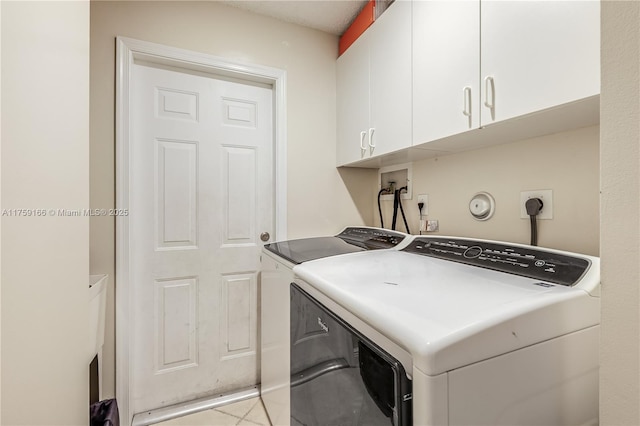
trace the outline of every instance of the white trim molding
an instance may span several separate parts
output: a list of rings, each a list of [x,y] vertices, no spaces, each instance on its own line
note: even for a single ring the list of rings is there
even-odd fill
[[[274,163],[275,193],[275,240],[286,240],[287,173],[286,152],[287,141],[286,122],[286,71],[270,67],[232,62],[216,56],[123,37],[117,37],[116,58],[116,205],[117,209],[129,209],[130,203],[129,183],[130,159],[130,130],[131,74],[134,63],[140,61],[230,77],[271,85],[273,89],[274,99],[274,119],[275,159]],[[130,407],[130,354],[132,334],[128,331],[131,317],[130,286],[131,279],[129,265],[130,255],[129,250],[130,238],[128,216],[117,216],[116,224],[116,391],[122,425],[131,425],[133,417]]]

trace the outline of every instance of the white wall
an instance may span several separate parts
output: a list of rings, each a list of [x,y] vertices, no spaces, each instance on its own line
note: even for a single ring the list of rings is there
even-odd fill
[[[402,200],[412,233],[418,234],[418,221],[417,194],[428,194],[428,218],[439,221],[440,231],[429,235],[451,235],[500,240],[528,244],[530,240],[530,220],[520,218],[520,192],[528,190],[553,189],[553,220],[538,220],[538,245],[598,256],[599,249],[599,127],[593,126],[567,132],[424,160],[413,163],[413,200]],[[496,200],[495,216],[486,221],[477,221],[470,215],[468,206],[473,195],[481,191],[489,192]],[[392,201],[385,201],[383,213],[386,227],[390,227],[392,215]],[[402,220],[399,216],[396,229],[405,230]],[[376,211],[375,224],[379,225],[379,216]]]
[[[2,2],[2,60],[1,199],[2,209],[87,209],[89,201],[88,168],[89,146],[89,2]],[[7,425],[88,425],[88,330],[89,220],[84,217],[53,217],[48,212],[46,217],[28,217],[2,216],[2,282],[1,423]]]
[[[373,221],[371,202],[375,189],[374,172],[367,170],[336,171],[335,166],[335,140],[336,128],[335,105],[335,64],[338,41],[336,36],[286,23],[213,2],[108,2],[91,2],[91,208],[108,208],[114,206],[114,122],[115,36],[123,36],[216,55],[235,61],[270,66],[286,70],[287,74],[288,192],[288,238],[334,233],[347,224],[359,224]],[[91,220],[91,272],[114,274],[114,218],[102,217]],[[107,329],[104,359],[105,388],[107,395],[114,393],[113,316],[113,291],[108,298]]]
[[[601,135],[601,219],[602,303],[600,391],[600,423],[604,425],[640,425],[640,172],[640,2],[602,1],[602,46]]]

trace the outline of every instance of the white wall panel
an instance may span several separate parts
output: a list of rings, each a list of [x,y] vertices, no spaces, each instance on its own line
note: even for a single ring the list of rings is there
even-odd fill
[[[601,311],[600,369],[600,425],[640,424],[640,324],[640,288],[637,284],[640,280],[640,196],[639,165],[640,161],[640,47],[640,2],[604,2],[600,3],[602,8],[602,65],[600,155],[601,153],[600,205],[602,306]]]
[[[1,146],[2,209],[76,209],[88,207],[90,202],[89,153],[90,138],[89,121],[89,79],[90,5],[88,1],[62,1],[22,2],[2,2],[1,30],[2,46]],[[0,423],[4,425],[87,425],[89,416],[89,327],[88,279],[89,275],[89,217],[48,216],[38,217],[3,216],[2,221],[2,337],[1,368],[2,406]],[[104,216],[112,224],[114,217]]]

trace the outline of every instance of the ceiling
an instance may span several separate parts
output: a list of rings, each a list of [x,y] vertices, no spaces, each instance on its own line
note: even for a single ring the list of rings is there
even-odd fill
[[[320,30],[335,35],[342,35],[368,0],[221,0],[225,4],[250,11],[259,14],[269,16],[284,21]]]

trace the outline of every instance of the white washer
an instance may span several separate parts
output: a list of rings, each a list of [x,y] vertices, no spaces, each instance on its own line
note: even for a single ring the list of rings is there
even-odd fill
[[[261,275],[261,395],[266,409],[272,423],[278,425],[288,425],[290,417],[289,401],[290,367],[289,340],[290,327],[289,314],[289,288],[294,278],[292,270],[293,266],[307,261],[350,253],[406,246],[411,238],[404,233],[377,228],[360,226],[346,228],[336,236],[306,238],[272,243],[265,245],[263,249]]]
[[[309,262],[294,267],[295,284],[329,312],[342,320],[358,334],[367,338],[402,365],[412,383],[412,423],[405,413],[394,415],[414,425],[561,425],[598,423],[598,339],[600,318],[599,279],[599,258],[509,243],[442,237],[416,237],[409,246],[399,251],[364,252]],[[307,401],[297,405],[292,403],[292,416],[307,424],[323,424],[306,411]],[[325,386],[332,386],[328,373],[323,375]],[[352,419],[349,424],[365,424]],[[348,396],[341,399],[349,405]]]

